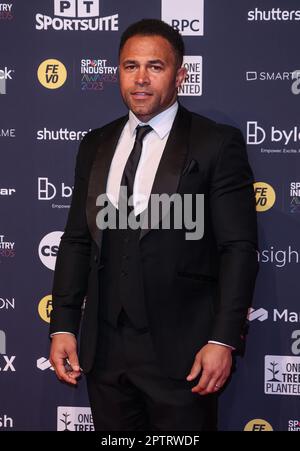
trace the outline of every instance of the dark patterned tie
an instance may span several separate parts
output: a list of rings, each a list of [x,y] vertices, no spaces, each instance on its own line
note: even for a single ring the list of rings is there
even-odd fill
[[[141,155],[143,143],[143,140],[147,134],[153,130],[149,124],[145,126],[138,126],[136,130],[136,136],[133,148],[129,156],[125,166],[121,181],[121,186],[127,186],[127,199],[133,194],[133,188],[135,176],[138,165]]]

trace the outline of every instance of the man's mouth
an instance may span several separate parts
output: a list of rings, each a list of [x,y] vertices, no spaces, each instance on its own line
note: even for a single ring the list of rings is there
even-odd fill
[[[131,92],[131,95],[136,98],[145,98],[151,96],[152,96],[152,94],[148,92],[142,91],[133,91],[135,92]]]

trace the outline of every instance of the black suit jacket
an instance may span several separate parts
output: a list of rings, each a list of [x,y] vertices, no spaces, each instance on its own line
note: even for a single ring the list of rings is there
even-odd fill
[[[204,194],[204,237],[198,241],[185,240],[185,230],[144,229],[140,235],[140,246],[146,306],[150,331],[159,362],[163,371],[171,377],[182,378],[188,374],[196,353],[209,340],[219,341],[240,349],[246,318],[247,310],[251,303],[257,271],[257,233],[252,171],[249,166],[244,140],[240,131],[230,126],[218,124],[208,119],[179,107],[155,177],[152,193]],[[126,116],[87,134],[81,142],[76,162],[74,190],[66,228],[62,237],[56,264],[53,288],[53,310],[51,316],[50,334],[56,331],[69,331],[77,335],[81,322],[80,363],[85,372],[90,371],[94,362],[98,329],[99,284],[98,275],[102,268],[100,263],[102,232],[96,226],[96,216],[99,211],[96,202],[97,195],[105,193],[109,168],[119,137],[128,117]],[[83,315],[82,306],[85,295],[86,299]]]

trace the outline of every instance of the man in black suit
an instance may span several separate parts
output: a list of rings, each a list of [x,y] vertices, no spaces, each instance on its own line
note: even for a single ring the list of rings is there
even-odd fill
[[[180,34],[160,20],[145,19],[130,26],[122,35],[120,46],[120,88],[130,114],[87,134],[81,142],[76,163],[74,192],[67,223],[58,253],[53,288],[53,307],[50,330],[52,339],[50,358],[59,379],[75,385],[81,370],[87,375],[88,391],[96,430],[216,430],[217,395],[228,379],[232,363],[232,351],[241,349],[247,312],[253,293],[257,269],[257,235],[252,173],[248,163],[244,140],[240,131],[230,126],[218,124],[204,117],[188,111],[177,103],[177,90],[187,74],[182,65],[184,46]],[[197,195],[204,194],[204,209],[200,219],[205,224],[202,239],[188,239],[185,225],[178,229],[171,221],[169,229],[161,227],[162,216],[155,227],[122,228],[104,227],[99,215],[104,207],[99,196],[107,194],[107,205],[120,222],[121,186],[133,197],[133,203],[125,212],[139,219],[149,210],[151,195],[190,195],[190,216],[197,210]],[[77,356],[77,337],[81,323],[79,360]],[[167,214],[171,217],[175,209],[170,201]],[[85,295],[86,299],[82,317],[82,306]]]

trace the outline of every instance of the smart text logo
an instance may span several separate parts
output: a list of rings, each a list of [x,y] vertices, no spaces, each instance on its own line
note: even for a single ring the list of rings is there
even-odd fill
[[[54,15],[57,17],[52,17],[38,13],[36,16],[36,30],[45,30],[52,29],[56,31],[118,31],[118,14],[104,17],[99,17],[100,13],[100,0],[54,0]]]

